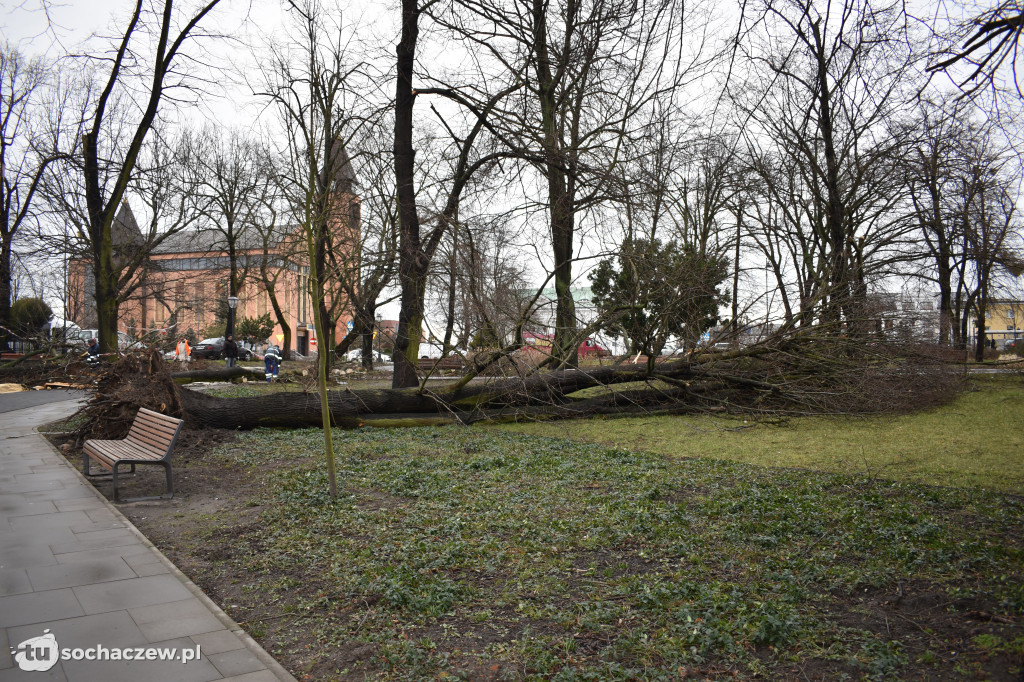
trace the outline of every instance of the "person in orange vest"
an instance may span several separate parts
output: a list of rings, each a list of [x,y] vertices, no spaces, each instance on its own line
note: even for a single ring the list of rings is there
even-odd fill
[[[184,363],[188,362],[190,358],[191,349],[186,337],[181,337],[176,347],[175,359],[179,362]]]

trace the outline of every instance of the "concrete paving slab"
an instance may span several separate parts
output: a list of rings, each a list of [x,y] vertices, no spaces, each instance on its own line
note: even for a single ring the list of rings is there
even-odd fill
[[[191,636],[190,638],[195,644],[199,645],[204,653],[211,655],[239,649],[245,648],[245,645],[239,637],[232,632],[223,629],[215,631]]]
[[[70,588],[35,592],[4,597],[0,597],[0,627],[7,628],[23,625],[34,624],[69,617],[85,615],[85,612]]]
[[[269,671],[265,670],[249,673],[243,675],[224,678],[224,682],[274,682],[278,679]]]
[[[80,483],[77,487],[71,488],[55,488],[26,493],[25,498],[32,500],[50,500],[54,501],[90,498],[95,494],[90,486],[85,483]]]
[[[0,569],[31,568],[55,564],[57,561],[54,555],[47,545],[36,546],[11,544],[12,545],[0,546]]]
[[[33,569],[30,575],[30,580],[34,589],[38,591],[86,585],[127,579],[136,577],[135,573],[120,556],[68,564],[58,564]]]
[[[169,568],[161,562],[156,563],[143,564],[132,569],[137,577],[143,577],[166,574],[170,572]]]
[[[106,506],[103,501],[94,496],[86,497],[68,500],[56,500],[52,503],[57,507],[59,511],[66,511],[85,510],[89,511],[96,510],[102,510],[106,511]]]
[[[93,521],[79,525],[74,525],[69,527],[72,532],[76,534],[77,537],[81,537],[81,534],[105,530],[112,530],[125,528],[126,524],[120,521],[109,520],[99,522]]]
[[[16,569],[0,569],[0,596],[9,596],[33,591],[32,585],[28,578],[28,572],[23,568]]]
[[[126,559],[131,556],[138,554],[150,554],[153,552],[147,547],[143,546],[137,545],[123,545],[102,549],[93,549],[76,552],[71,552],[55,555],[58,563],[65,564],[75,563],[86,561],[98,560],[118,556]]]
[[[50,513],[58,511],[54,502],[49,500],[32,502],[25,501],[19,496],[6,495],[4,500],[0,500],[0,517],[7,518],[25,515],[30,515],[46,513]]]
[[[51,544],[76,541],[78,537],[69,528],[49,527],[41,527],[16,530],[9,530],[0,535],[0,556],[9,552],[15,552],[23,548],[38,547],[48,548]],[[7,556],[0,559],[0,564],[3,564]]]
[[[85,509],[86,514],[93,523],[105,523],[109,522],[124,525],[124,517],[120,514],[116,514],[105,508]]]
[[[13,661],[10,654],[10,647],[6,629],[0,628],[0,669],[1,669],[13,666]]]
[[[132,682],[158,680],[171,680],[183,682],[209,682],[223,677],[215,667],[204,657],[184,663],[179,660],[104,660],[72,662],[64,662],[66,674],[69,682]],[[168,652],[174,649],[179,656],[181,650],[189,646],[189,639],[167,641],[152,645]]]
[[[26,493],[39,492],[63,491],[64,489],[62,481],[51,479],[33,479],[34,474],[25,474],[23,480],[17,480],[10,482],[6,482],[3,487],[5,489],[17,489]],[[53,499],[47,497],[44,499]]]
[[[91,524],[92,520],[83,511],[55,512],[14,516],[7,518],[11,528],[15,530],[45,528],[70,528],[75,525],[84,525]]]
[[[223,625],[206,607],[201,601],[194,597],[181,601],[131,609],[128,612],[150,642],[202,634],[223,630]]]
[[[0,670],[0,682],[45,682],[49,681],[56,682],[67,682],[67,678],[64,673],[60,663],[58,663],[52,668],[44,672],[39,671],[27,672],[15,667]]]
[[[124,611],[57,620],[9,629],[8,634],[10,640],[17,643],[39,636],[47,629],[53,634],[60,648],[88,648],[100,645],[108,647],[126,647],[147,646],[149,642],[137,626],[133,619]]]
[[[237,650],[210,655],[208,660],[225,676],[236,676],[261,670],[265,668],[256,656],[246,648]]]
[[[67,553],[78,552],[94,549],[101,549],[123,545],[131,545],[138,541],[135,536],[129,529],[115,529],[79,534],[75,534],[76,539],[69,542],[63,542],[51,545],[51,549],[56,556]]]
[[[162,563],[164,558],[158,553],[154,551],[150,552],[140,552],[125,556],[126,563],[133,568],[137,568],[149,564]]]
[[[0,395],[0,440],[0,680],[121,680],[174,681],[232,679],[248,682],[281,681],[295,682],[294,678],[162,555],[75,467],[32,430],[38,422],[54,421],[73,412],[75,403],[44,405],[27,410],[4,411],[5,397]],[[48,629],[63,651],[153,646],[202,651],[199,659],[186,663],[176,660],[59,660],[48,672],[23,671],[10,654],[10,647],[42,635]]]
[[[159,575],[142,578],[135,578],[108,583],[93,584],[72,588],[86,613],[98,613],[115,610],[128,609],[159,604],[165,604],[186,599],[191,596],[188,590],[174,575]]]

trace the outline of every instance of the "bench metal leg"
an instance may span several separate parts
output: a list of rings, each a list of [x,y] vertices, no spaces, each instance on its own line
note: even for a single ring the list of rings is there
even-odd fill
[[[99,473],[90,473],[90,458],[87,454],[83,453],[83,474],[88,478],[100,478],[105,479],[111,477],[112,473],[109,471],[103,471]]]
[[[113,476],[113,500],[116,502],[131,502],[152,500],[169,499],[173,497],[173,481],[171,464],[168,462],[157,461],[148,463],[159,465],[165,469],[166,483],[166,490],[163,495],[128,498],[123,500],[119,499],[117,484],[118,470],[119,465],[129,463],[115,462],[112,474]],[[135,463],[130,463],[131,468],[131,473],[135,473]]]

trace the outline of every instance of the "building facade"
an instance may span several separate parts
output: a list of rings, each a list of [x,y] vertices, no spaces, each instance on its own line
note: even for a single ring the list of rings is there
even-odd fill
[[[314,323],[313,302],[309,287],[309,260],[303,226],[293,224],[262,230],[251,226],[234,234],[234,248],[229,250],[226,232],[219,229],[186,230],[170,236],[149,249],[129,296],[119,305],[119,331],[150,342],[193,334],[197,339],[222,329],[227,312],[232,255],[235,263],[238,299],[235,320],[269,315],[276,325],[270,338],[257,341],[284,345],[284,322],[292,332],[288,349],[306,356],[319,350]],[[357,278],[360,236],[360,199],[355,193],[355,176],[344,150],[336,162],[329,224],[336,262],[341,260]],[[82,292],[68,317],[84,328],[95,326],[95,302],[90,261],[82,260],[71,263],[69,289]],[[144,248],[149,241],[141,232],[127,202],[121,208],[111,231],[118,249]],[[330,299],[330,292],[326,304],[336,318],[335,342],[344,337],[353,314],[344,298]]]
[[[1016,299],[996,299],[988,301],[985,323],[985,336],[988,343],[995,343],[995,348],[1002,349],[1024,337],[1024,332],[1021,327],[1024,322],[1024,301]],[[978,328],[976,316],[972,314],[968,324],[968,330],[972,337],[972,343],[976,345]]]

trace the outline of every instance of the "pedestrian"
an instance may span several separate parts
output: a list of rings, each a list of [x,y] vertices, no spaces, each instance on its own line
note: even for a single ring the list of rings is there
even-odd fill
[[[191,348],[188,341],[185,337],[181,337],[176,346],[175,355],[175,359],[182,364],[187,363],[190,359]]]
[[[237,344],[233,339],[233,335],[228,334],[226,337],[223,348],[223,352],[226,364],[228,368],[237,366],[238,352],[238,348]]]
[[[282,358],[279,350],[276,345],[270,345],[267,349],[264,356],[265,362],[265,374],[267,382],[270,382],[278,377],[279,369]]]

